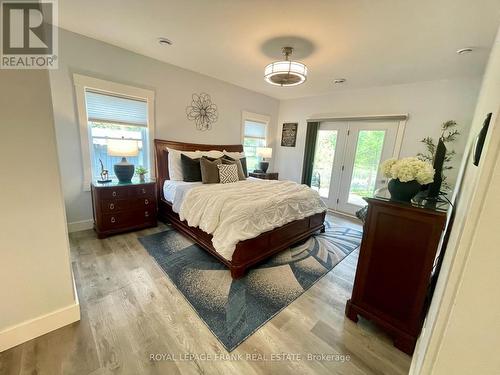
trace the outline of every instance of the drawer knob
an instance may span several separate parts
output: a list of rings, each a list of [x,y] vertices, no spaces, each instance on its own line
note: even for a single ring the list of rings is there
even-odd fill
[[[112,211],[113,210],[115,206],[114,207],[114,203],[110,203],[109,207]]]
[[[148,205],[149,204],[149,200],[147,199],[144,200],[145,205]]]
[[[111,223],[115,223],[116,221],[115,217],[111,217],[111,221],[110,219]]]
[[[145,194],[146,192],[145,188],[142,188],[141,191],[142,194]]]
[[[113,191],[112,194],[113,197],[116,197],[117,193],[116,191]]]
[[[145,217],[149,217],[149,212],[147,211],[145,211]]]

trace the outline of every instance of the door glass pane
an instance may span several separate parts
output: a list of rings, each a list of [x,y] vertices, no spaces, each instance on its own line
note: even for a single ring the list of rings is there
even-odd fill
[[[318,191],[321,197],[328,198],[330,189],[331,177],[334,160],[337,137],[337,130],[319,130],[318,133],[315,152],[311,185],[312,188]]]
[[[385,134],[385,130],[360,130],[358,137],[352,176],[350,186],[348,202],[355,205],[364,206],[367,204],[361,197],[372,197],[376,187],[378,169],[384,143]]]

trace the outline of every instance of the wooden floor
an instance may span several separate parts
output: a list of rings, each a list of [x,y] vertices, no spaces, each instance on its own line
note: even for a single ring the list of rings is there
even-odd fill
[[[407,374],[411,358],[393,347],[390,339],[366,320],[361,319],[357,325],[344,317],[345,301],[350,297],[357,259],[357,251],[351,254],[315,285],[255,333],[229,355],[137,240],[137,237],[166,229],[163,224],[157,228],[116,236],[99,241],[91,230],[70,235],[72,260],[80,301],[82,317],[81,321],[0,353],[0,374],[135,374],[370,374]],[[349,356],[348,360],[335,361],[330,358],[308,360],[308,355],[324,354]],[[358,226],[360,225],[336,215],[333,220],[341,225]],[[150,360],[151,355],[164,356],[162,361]],[[289,354],[288,358],[280,360],[279,354]]]

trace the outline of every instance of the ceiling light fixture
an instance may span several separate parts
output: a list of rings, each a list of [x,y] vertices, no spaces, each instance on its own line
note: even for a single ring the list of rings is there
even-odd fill
[[[473,48],[469,47],[465,47],[467,48],[458,49],[456,52],[457,54],[462,55],[467,54],[473,52]]]
[[[344,78],[337,78],[339,79],[334,79],[333,82],[335,84],[341,84],[346,82],[346,79]]]
[[[299,62],[288,60],[293,51],[293,47],[283,47],[282,52],[285,57],[285,60],[274,62],[266,66],[264,76],[265,80],[272,85],[281,86],[294,86],[299,85],[305,82],[307,77],[307,66]]]
[[[163,46],[169,46],[173,44],[174,43],[170,40],[166,38],[162,37],[158,38],[158,43]]]

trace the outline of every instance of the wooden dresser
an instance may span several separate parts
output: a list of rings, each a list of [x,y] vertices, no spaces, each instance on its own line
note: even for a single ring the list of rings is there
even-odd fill
[[[445,210],[428,209],[394,202],[386,199],[370,198],[368,202],[368,213],[366,218],[353,290],[352,298],[346,302],[346,316],[356,323],[359,315],[376,323],[391,335],[397,348],[409,354],[413,353],[417,339],[420,333],[427,308],[426,303],[436,254],[445,224],[447,214]]]
[[[138,182],[134,182],[122,184],[117,182],[106,183],[104,184],[93,183],[91,189],[93,206],[94,224],[94,228],[99,238],[104,238],[110,235],[143,228],[157,226],[156,184],[154,181]]]

